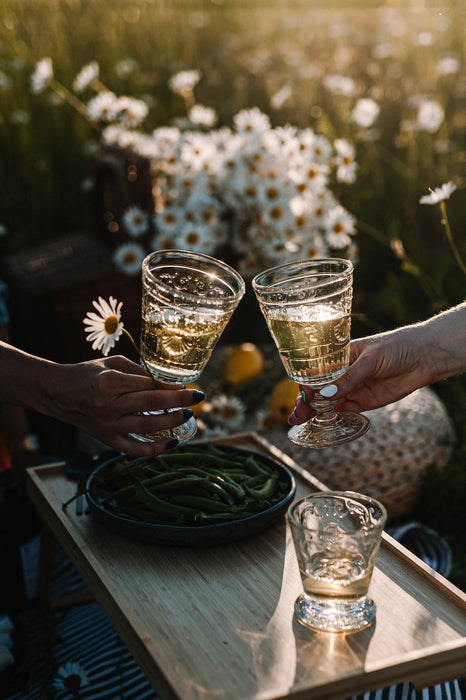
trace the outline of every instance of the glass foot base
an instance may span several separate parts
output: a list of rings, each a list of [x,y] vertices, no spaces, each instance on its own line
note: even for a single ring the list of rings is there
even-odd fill
[[[374,621],[376,612],[376,603],[366,596],[349,600],[345,599],[321,599],[304,593],[295,601],[294,612],[299,622],[308,627],[318,630],[332,632],[350,632],[359,630],[370,625]]]
[[[131,436],[136,438],[142,442],[152,442],[162,438],[169,438],[173,439],[176,438],[179,442],[180,445],[193,439],[197,432],[197,423],[194,418],[190,418],[189,420],[182,424],[173,428],[166,429],[153,434],[131,434]]]
[[[289,430],[288,435],[291,442],[302,447],[319,448],[334,447],[351,441],[360,437],[366,433],[370,426],[370,420],[361,414],[342,414],[338,414],[339,420],[335,426],[328,427],[316,426],[313,419],[302,425],[295,426]]]

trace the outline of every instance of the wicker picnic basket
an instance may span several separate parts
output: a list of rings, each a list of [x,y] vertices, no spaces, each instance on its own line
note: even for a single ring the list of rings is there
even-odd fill
[[[275,431],[268,437],[299,464],[333,490],[352,490],[364,493],[376,498],[386,506],[390,521],[410,511],[415,504],[421,488],[423,476],[428,465],[435,464],[440,471],[446,466],[450,457],[455,436],[451,421],[443,403],[432,389],[425,387],[392,404],[366,413],[372,423],[370,429],[362,438],[338,447],[315,450],[294,446],[288,440],[286,432]]]

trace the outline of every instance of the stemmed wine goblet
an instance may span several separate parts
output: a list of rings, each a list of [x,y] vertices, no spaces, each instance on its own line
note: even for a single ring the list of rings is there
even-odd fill
[[[153,378],[164,382],[186,384],[196,381],[202,372],[218,340],[245,291],[245,283],[239,273],[222,261],[201,253],[181,250],[161,250],[149,254],[142,263],[142,322],[140,352],[146,366]],[[175,437],[181,444],[193,438],[197,430],[197,423],[193,417],[181,425],[155,434],[135,435],[141,441],[152,441],[160,437]]]
[[[361,414],[335,411],[336,400],[331,400],[337,389],[333,382],[348,370],[353,280],[353,264],[348,259],[330,258],[287,263],[264,271],[254,277],[252,285],[261,309],[278,350],[288,376],[298,383],[310,385],[316,393],[311,404],[317,413],[308,423],[291,428],[287,435],[294,444],[314,448],[332,447],[355,439],[363,435],[369,428],[369,420]]]

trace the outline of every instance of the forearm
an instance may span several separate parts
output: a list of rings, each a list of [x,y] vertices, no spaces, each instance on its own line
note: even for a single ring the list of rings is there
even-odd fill
[[[0,401],[17,405],[49,415],[53,415],[53,393],[60,384],[60,365],[45,359],[32,355],[0,341]]]
[[[466,372],[466,302],[438,315],[419,325],[419,339],[422,344],[425,359],[429,364],[432,375],[432,383]]]

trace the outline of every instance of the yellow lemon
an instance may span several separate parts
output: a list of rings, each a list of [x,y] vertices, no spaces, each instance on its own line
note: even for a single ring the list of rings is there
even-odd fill
[[[193,412],[193,416],[196,418],[203,412],[204,406],[204,405],[206,401],[205,399],[199,403],[189,406]],[[187,389],[191,389],[199,391],[203,391],[202,390],[197,384],[192,383],[188,383],[186,386]]]
[[[269,397],[269,403],[272,415],[278,420],[284,423],[286,423],[289,416],[294,409],[295,403],[298,393],[298,388],[297,384],[287,377],[277,383],[273,389]]]
[[[224,381],[231,386],[236,386],[245,382],[260,374],[264,367],[264,357],[262,351],[252,343],[246,342],[230,350],[225,359],[222,370],[222,376]]]

